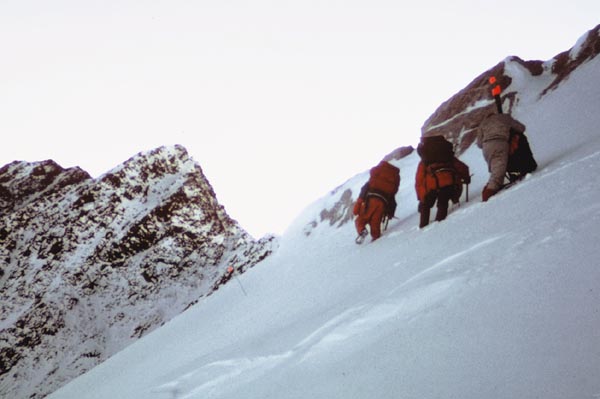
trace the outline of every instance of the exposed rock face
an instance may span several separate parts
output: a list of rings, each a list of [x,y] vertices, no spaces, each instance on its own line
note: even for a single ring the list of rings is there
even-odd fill
[[[480,122],[489,112],[493,112],[496,106],[490,92],[491,87],[488,82],[489,76],[495,76],[502,89],[503,112],[510,112],[525,90],[530,96],[534,85],[538,98],[543,96],[558,86],[563,80],[567,79],[571,72],[600,53],[600,24],[582,37],[571,50],[559,54],[549,61],[524,61],[517,57],[509,57],[473,80],[469,85],[441,105],[424,124],[422,131],[422,136],[442,135],[454,143],[456,149],[459,154],[466,150],[476,139],[476,130]],[[538,80],[538,84],[523,87],[522,81]]]
[[[201,170],[182,147],[175,146],[137,155],[97,180],[78,168],[64,169],[52,161],[34,163],[14,162],[0,169],[0,398],[40,398],[103,361],[135,340],[174,317],[218,287],[228,265],[241,273],[270,254],[277,243],[272,236],[256,241],[226,214]]]

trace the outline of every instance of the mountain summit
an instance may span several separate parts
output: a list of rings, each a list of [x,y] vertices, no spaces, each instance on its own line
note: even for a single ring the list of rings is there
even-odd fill
[[[256,241],[226,214],[200,167],[180,145],[138,154],[96,180],[78,168],[64,169],[52,161],[31,163],[14,162],[0,169],[0,281],[2,299],[0,303],[0,390],[4,397],[42,397],[108,358],[135,340],[153,330],[218,288],[229,265],[241,273],[270,254],[276,244],[273,236]]]

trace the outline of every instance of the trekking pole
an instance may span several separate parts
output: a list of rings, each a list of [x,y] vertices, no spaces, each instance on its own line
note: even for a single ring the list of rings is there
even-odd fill
[[[238,278],[238,277],[234,275],[234,276],[240,287],[245,297],[246,296],[247,296],[246,290],[244,288],[241,282]]]
[[[469,200],[469,187],[470,183],[467,183],[466,186],[466,201],[468,204]],[[472,175],[471,173],[470,178],[472,178],[473,174]]]
[[[238,278],[237,275],[234,274],[234,268],[231,266],[229,266],[227,270],[228,273],[235,278],[235,279],[238,283],[244,295],[247,296],[246,290],[244,288],[241,282]]]

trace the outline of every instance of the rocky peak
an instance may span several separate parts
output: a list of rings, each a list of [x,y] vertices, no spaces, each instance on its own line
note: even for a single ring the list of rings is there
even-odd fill
[[[490,93],[489,76],[495,76],[502,89],[502,101],[505,112],[510,112],[515,103],[522,97],[525,90],[529,96],[535,90],[538,98],[545,95],[559,85],[576,68],[600,53],[600,24],[582,36],[572,49],[559,54],[549,61],[526,61],[514,56],[509,57],[473,80],[469,85],[441,105],[422,126],[422,136],[443,135],[453,143],[459,154],[466,150],[476,139],[476,130],[480,122],[486,115],[495,110],[495,103]],[[537,81],[534,89],[523,83],[524,80]]]
[[[37,197],[51,195],[67,186],[91,179],[90,175],[79,168],[74,168],[64,169],[55,162],[51,160],[32,163],[17,161],[0,168],[0,214],[12,211],[16,209]]]
[[[0,213],[0,380],[0,397],[40,398],[106,359],[132,342],[177,315],[204,296],[210,295],[222,283],[227,267],[233,266],[239,274],[272,253],[276,243],[273,237],[255,240],[227,215],[200,167],[181,146],[161,148],[138,154],[95,180],[78,168],[64,169],[52,161],[32,163],[14,162],[0,169],[0,192],[4,201]]]

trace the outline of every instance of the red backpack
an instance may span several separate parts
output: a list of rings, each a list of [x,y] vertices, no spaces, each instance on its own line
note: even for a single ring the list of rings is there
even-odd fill
[[[358,215],[362,210],[364,211],[368,197],[377,197],[383,200],[386,206],[386,215],[391,218],[393,217],[397,206],[395,196],[398,191],[400,182],[400,169],[385,161],[381,161],[377,166],[371,168],[369,181],[362,186],[359,197],[354,206],[353,211],[353,215]]]
[[[438,190],[444,187],[460,184],[460,179],[458,178],[456,169],[452,163],[434,163],[425,166],[426,174],[426,184],[428,191],[433,190]]]
[[[370,191],[376,191],[383,194],[394,195],[398,192],[400,181],[400,169],[393,165],[385,161],[382,161],[376,166],[370,169],[370,178],[368,184]]]
[[[468,174],[468,168],[455,158],[452,144],[442,136],[430,136],[421,138],[421,142],[417,148],[417,152],[421,158],[421,163],[417,171],[416,185],[418,200],[423,200],[428,193],[449,186],[459,186],[461,183],[461,174]],[[459,167],[460,171],[456,169]]]

